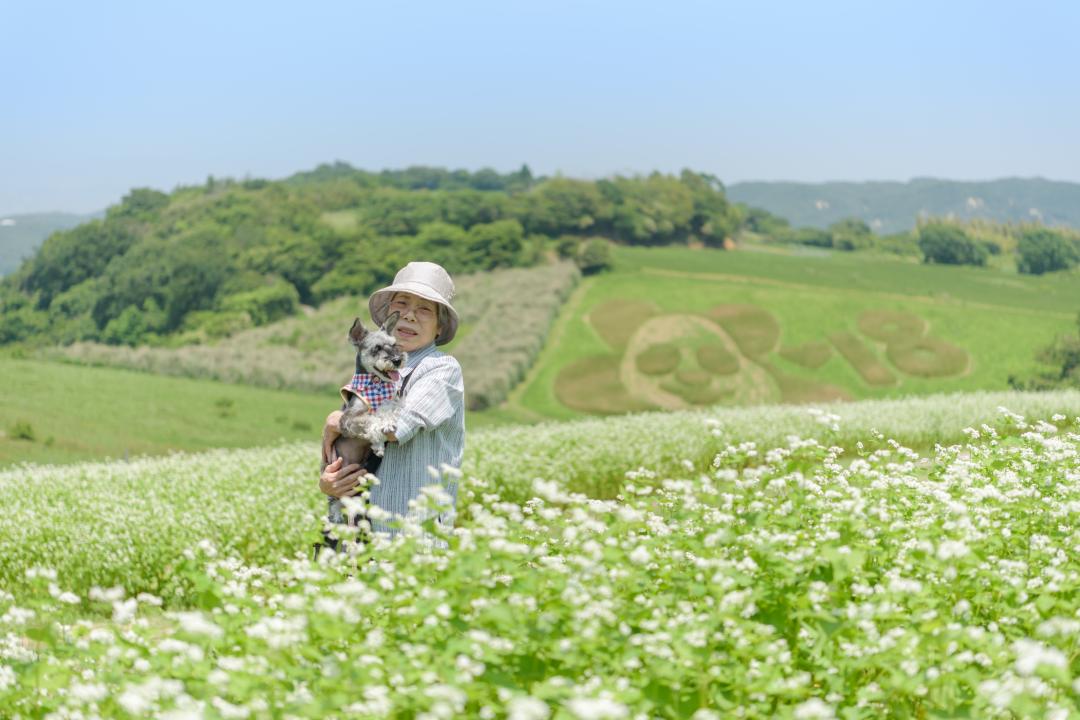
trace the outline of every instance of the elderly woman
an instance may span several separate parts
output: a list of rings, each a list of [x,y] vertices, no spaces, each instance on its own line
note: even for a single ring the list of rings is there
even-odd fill
[[[380,483],[371,488],[371,503],[386,511],[405,516],[409,511],[409,501],[419,496],[422,487],[433,483],[428,468],[460,467],[464,444],[464,392],[461,368],[456,359],[439,351],[436,347],[451,342],[458,328],[458,316],[450,302],[454,294],[454,285],[448,273],[438,264],[427,262],[411,262],[395,276],[393,284],[373,293],[369,299],[371,319],[381,326],[391,312],[399,312],[400,318],[394,331],[399,347],[409,354],[402,372],[400,409],[394,431],[387,435],[388,444],[377,474]],[[323,435],[323,465],[319,485],[323,493],[338,498],[353,495],[366,471],[357,465],[343,466],[340,457],[330,462],[334,440],[339,436],[340,411],[328,415]],[[446,488],[456,506],[457,476],[444,477]],[[452,507],[437,517],[443,524],[452,524]],[[375,522],[374,530],[390,530],[383,523]]]

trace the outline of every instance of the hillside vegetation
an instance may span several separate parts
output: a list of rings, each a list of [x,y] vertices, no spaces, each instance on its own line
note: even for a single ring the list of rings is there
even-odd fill
[[[318,436],[327,413],[338,404],[336,393],[313,394],[230,385],[209,381],[162,377],[117,369],[80,367],[36,361],[0,358],[0,377],[4,378],[0,411],[0,467],[19,462],[68,463],[111,456],[115,458],[187,450],[260,446],[280,440],[309,440]]]
[[[301,304],[312,306],[342,295],[364,295],[384,284],[409,260],[420,258],[442,263],[453,274],[531,266],[555,251],[589,266],[597,261],[592,251],[607,245],[582,242],[595,235],[630,244],[701,243],[718,246],[740,226],[740,212],[728,203],[717,179],[694,173],[585,181],[562,178],[534,179],[527,168],[503,176],[489,172],[459,173],[423,168],[370,174],[339,163],[281,181],[209,181],[203,186],[182,188],[167,194],[144,188],[133,190],[121,203],[108,209],[104,218],[52,236],[32,259],[0,284],[0,343],[69,343],[86,339],[114,344],[184,344],[229,334],[295,314]]]
[[[836,182],[814,183],[774,182],[740,182],[728,186],[728,195],[733,201],[765,209],[790,221],[792,225],[824,228],[846,218],[857,218],[867,223],[877,232],[887,234],[912,230],[921,218],[949,217],[961,220],[983,219],[1003,223],[1020,223],[1038,221],[1048,225],[1062,225],[1080,229],[1080,184],[1034,178],[1030,179],[1012,178],[992,181],[972,182],[920,178],[905,182]]]
[[[1070,393],[845,405],[836,412],[770,409],[617,419],[530,430],[527,442],[496,431],[477,440],[480,452],[459,482],[459,517],[452,533],[432,525],[448,478],[434,478],[394,542],[379,542],[369,555],[331,557],[316,565],[305,559],[320,525],[318,495],[311,488],[313,444],[68,468],[27,468],[1,474],[0,628],[5,640],[0,706],[20,715],[132,717],[199,714],[206,707],[230,717],[422,716],[613,717],[965,717],[1067,715],[1077,708],[1071,665],[1079,569],[1067,520],[1076,510],[1080,472],[1080,395]],[[888,433],[895,428],[961,440],[919,452]],[[580,480],[607,466],[621,474],[601,495]],[[567,458],[568,437],[594,439]]]
[[[85,342],[43,350],[42,355],[84,364],[116,366],[168,375],[207,378],[266,387],[326,392],[329,398],[353,373],[355,355],[345,336],[356,316],[369,323],[366,298],[346,296],[323,303],[318,309],[204,344],[175,347],[127,347]],[[525,269],[508,269],[458,277],[454,305],[462,321],[456,339],[442,349],[454,355],[462,365],[469,410],[497,406],[531,366],[562,303],[580,277],[573,263],[564,262]]]

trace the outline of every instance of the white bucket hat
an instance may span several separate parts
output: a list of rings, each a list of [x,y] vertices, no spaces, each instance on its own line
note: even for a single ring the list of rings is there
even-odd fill
[[[414,261],[409,263],[396,274],[393,284],[375,292],[369,297],[369,309],[373,322],[381,326],[389,314],[389,306],[395,292],[407,292],[436,303],[446,308],[448,320],[444,325],[440,322],[439,333],[434,344],[441,345],[451,342],[456,333],[459,322],[458,316],[450,302],[455,293],[453,281],[443,267],[433,262]]]

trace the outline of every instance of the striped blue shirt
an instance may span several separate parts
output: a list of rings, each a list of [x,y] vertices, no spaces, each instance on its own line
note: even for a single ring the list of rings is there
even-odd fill
[[[424,486],[440,483],[456,504],[458,478],[456,473],[442,473],[444,466],[460,469],[464,447],[464,389],[462,372],[457,359],[440,351],[432,344],[409,354],[401,377],[405,384],[395,429],[396,443],[388,443],[378,472],[379,484],[371,488],[371,502],[386,511],[401,515],[410,515],[409,501],[418,497]],[[453,525],[453,507],[439,514],[438,519],[445,525]],[[375,522],[373,526],[376,531],[390,531],[383,523]],[[429,468],[441,471],[441,479],[433,476]]]

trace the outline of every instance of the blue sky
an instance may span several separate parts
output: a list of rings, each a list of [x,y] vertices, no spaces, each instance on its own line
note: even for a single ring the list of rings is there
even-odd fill
[[[50,210],[93,211],[114,203],[133,186],[167,189],[217,176],[277,178],[338,159],[369,170],[415,164],[508,170],[527,162],[536,173],[591,177],[688,167],[715,174],[728,183],[744,180],[988,179],[1016,175],[1080,181],[1080,56],[1071,50],[1080,21],[1080,3],[1062,2],[660,2],[544,0],[540,2],[315,2],[0,3],[0,214]]]

